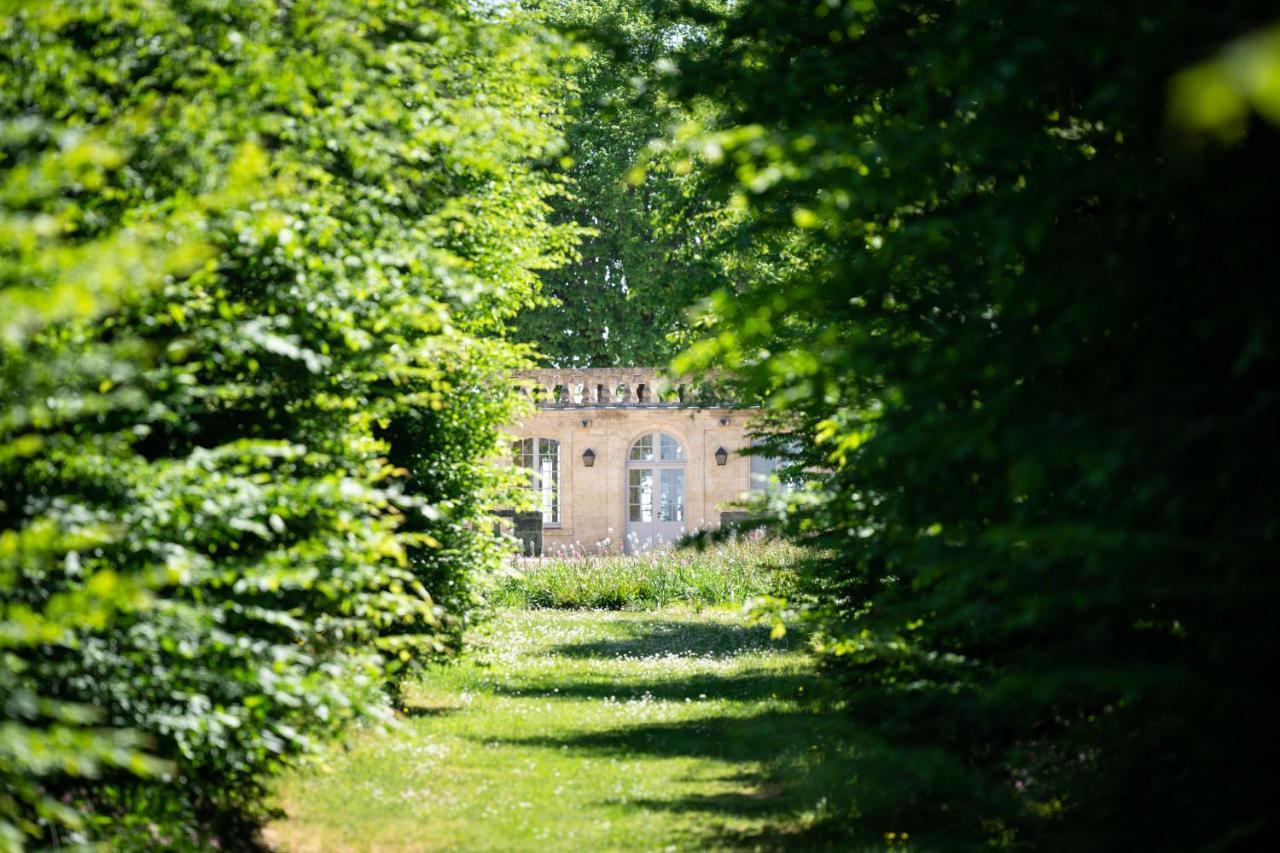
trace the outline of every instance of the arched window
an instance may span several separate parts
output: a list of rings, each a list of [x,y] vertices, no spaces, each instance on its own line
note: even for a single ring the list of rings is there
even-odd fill
[[[633,444],[629,454],[629,461],[645,461],[676,462],[685,461],[684,451],[678,440],[665,433],[648,433],[640,438]]]
[[[558,525],[561,519],[560,510],[560,442],[545,438],[526,438],[512,442],[513,462],[519,467],[528,469],[530,473],[530,487],[539,498],[544,525]]]

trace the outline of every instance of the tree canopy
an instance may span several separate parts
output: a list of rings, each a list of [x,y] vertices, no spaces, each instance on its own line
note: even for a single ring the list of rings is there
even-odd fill
[[[712,246],[722,238],[726,211],[706,193],[701,172],[675,168],[680,159],[655,156],[644,173],[635,172],[636,163],[649,149],[649,144],[688,122],[699,110],[670,99],[659,83],[672,66],[671,55],[683,44],[704,42],[710,36],[704,27],[672,22],[646,5],[622,0],[548,0],[534,4],[547,24],[577,40],[579,48],[569,69],[564,162],[569,191],[553,200],[554,220],[586,229],[573,261],[541,275],[543,302],[522,314],[514,327],[516,337],[531,344],[553,362],[567,367],[666,364],[688,337],[688,307],[729,279]]]

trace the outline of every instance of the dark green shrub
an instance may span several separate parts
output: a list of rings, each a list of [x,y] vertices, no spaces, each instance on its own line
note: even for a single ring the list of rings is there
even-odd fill
[[[1275,832],[1271,726],[1280,708],[1264,685],[1280,646],[1270,607],[1280,593],[1271,555],[1277,543],[1277,293],[1271,233],[1277,194],[1276,128],[1246,112],[1253,103],[1274,123],[1275,36],[1231,48],[1213,73],[1183,74],[1275,16],[1271,3],[811,3],[751,0],[734,7],[719,40],[689,47],[672,82],[688,99],[711,98],[728,113],[685,148],[745,214],[741,245],[758,260],[761,272],[713,300],[707,337],[675,369],[721,365],[737,370],[741,393],[771,407],[780,439],[799,438],[796,463],[829,472],[783,514],[784,527],[839,554],[818,577],[828,616],[830,663],[863,730],[881,733],[888,753],[848,788],[849,812],[869,835],[905,830],[927,847],[1015,846],[1075,849],[1262,849]],[[1222,127],[1226,146],[1186,136],[1166,107],[1172,85],[1178,110]]]

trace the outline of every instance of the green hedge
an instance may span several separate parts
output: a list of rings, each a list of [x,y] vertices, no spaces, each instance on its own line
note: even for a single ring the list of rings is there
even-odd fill
[[[760,399],[772,416],[773,448],[819,476],[775,516],[792,535],[831,549],[813,592],[825,614],[827,662],[867,747],[846,790],[832,793],[832,808],[873,846],[906,831],[921,849],[1266,849],[1275,845],[1273,730],[1280,706],[1266,685],[1280,649],[1272,608],[1280,594],[1276,383],[1280,316],[1274,254],[1277,44],[1274,3],[842,2],[743,0],[715,25],[710,43],[687,42],[666,83],[693,105],[710,98],[724,112],[681,141],[690,168],[709,173],[743,218],[730,264],[760,272],[712,299],[702,339],[676,368],[729,367],[743,399]]]
[[[6,3],[0,26],[0,414],[0,847],[110,837],[119,845],[241,843],[263,818],[262,791],[271,774],[358,714],[377,709],[379,693],[411,664],[453,650],[477,601],[472,578],[497,564],[482,508],[507,486],[479,464],[514,406],[500,375],[523,362],[523,352],[500,341],[506,321],[534,289],[536,272],[565,255],[573,231],[546,224],[547,199],[560,189],[541,167],[558,149],[554,41],[515,13],[489,20],[465,2],[98,0]]]

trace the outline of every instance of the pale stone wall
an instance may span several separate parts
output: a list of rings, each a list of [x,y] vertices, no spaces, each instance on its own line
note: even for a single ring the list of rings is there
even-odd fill
[[[627,527],[626,458],[631,445],[647,432],[665,432],[679,440],[685,451],[686,526],[690,529],[719,525],[721,512],[750,489],[750,458],[736,452],[750,446],[746,428],[752,412],[724,406],[700,408],[678,403],[678,389],[666,388],[667,402],[660,401],[657,394],[642,403],[636,387],[647,384],[646,391],[660,387],[655,370],[621,369],[615,370],[535,371],[519,377],[542,391],[538,398],[542,406],[519,424],[507,429],[515,438],[548,438],[560,442],[561,466],[561,524],[544,526],[544,554],[578,545],[590,551],[608,539],[610,550],[620,550]],[[728,452],[727,465],[718,466],[714,455],[721,446]],[[589,447],[596,455],[593,467],[586,468],[582,456]],[[619,386],[627,386],[629,399],[615,403]],[[598,387],[609,388],[611,400],[601,402]],[[569,389],[568,394],[552,395],[555,386]]]

